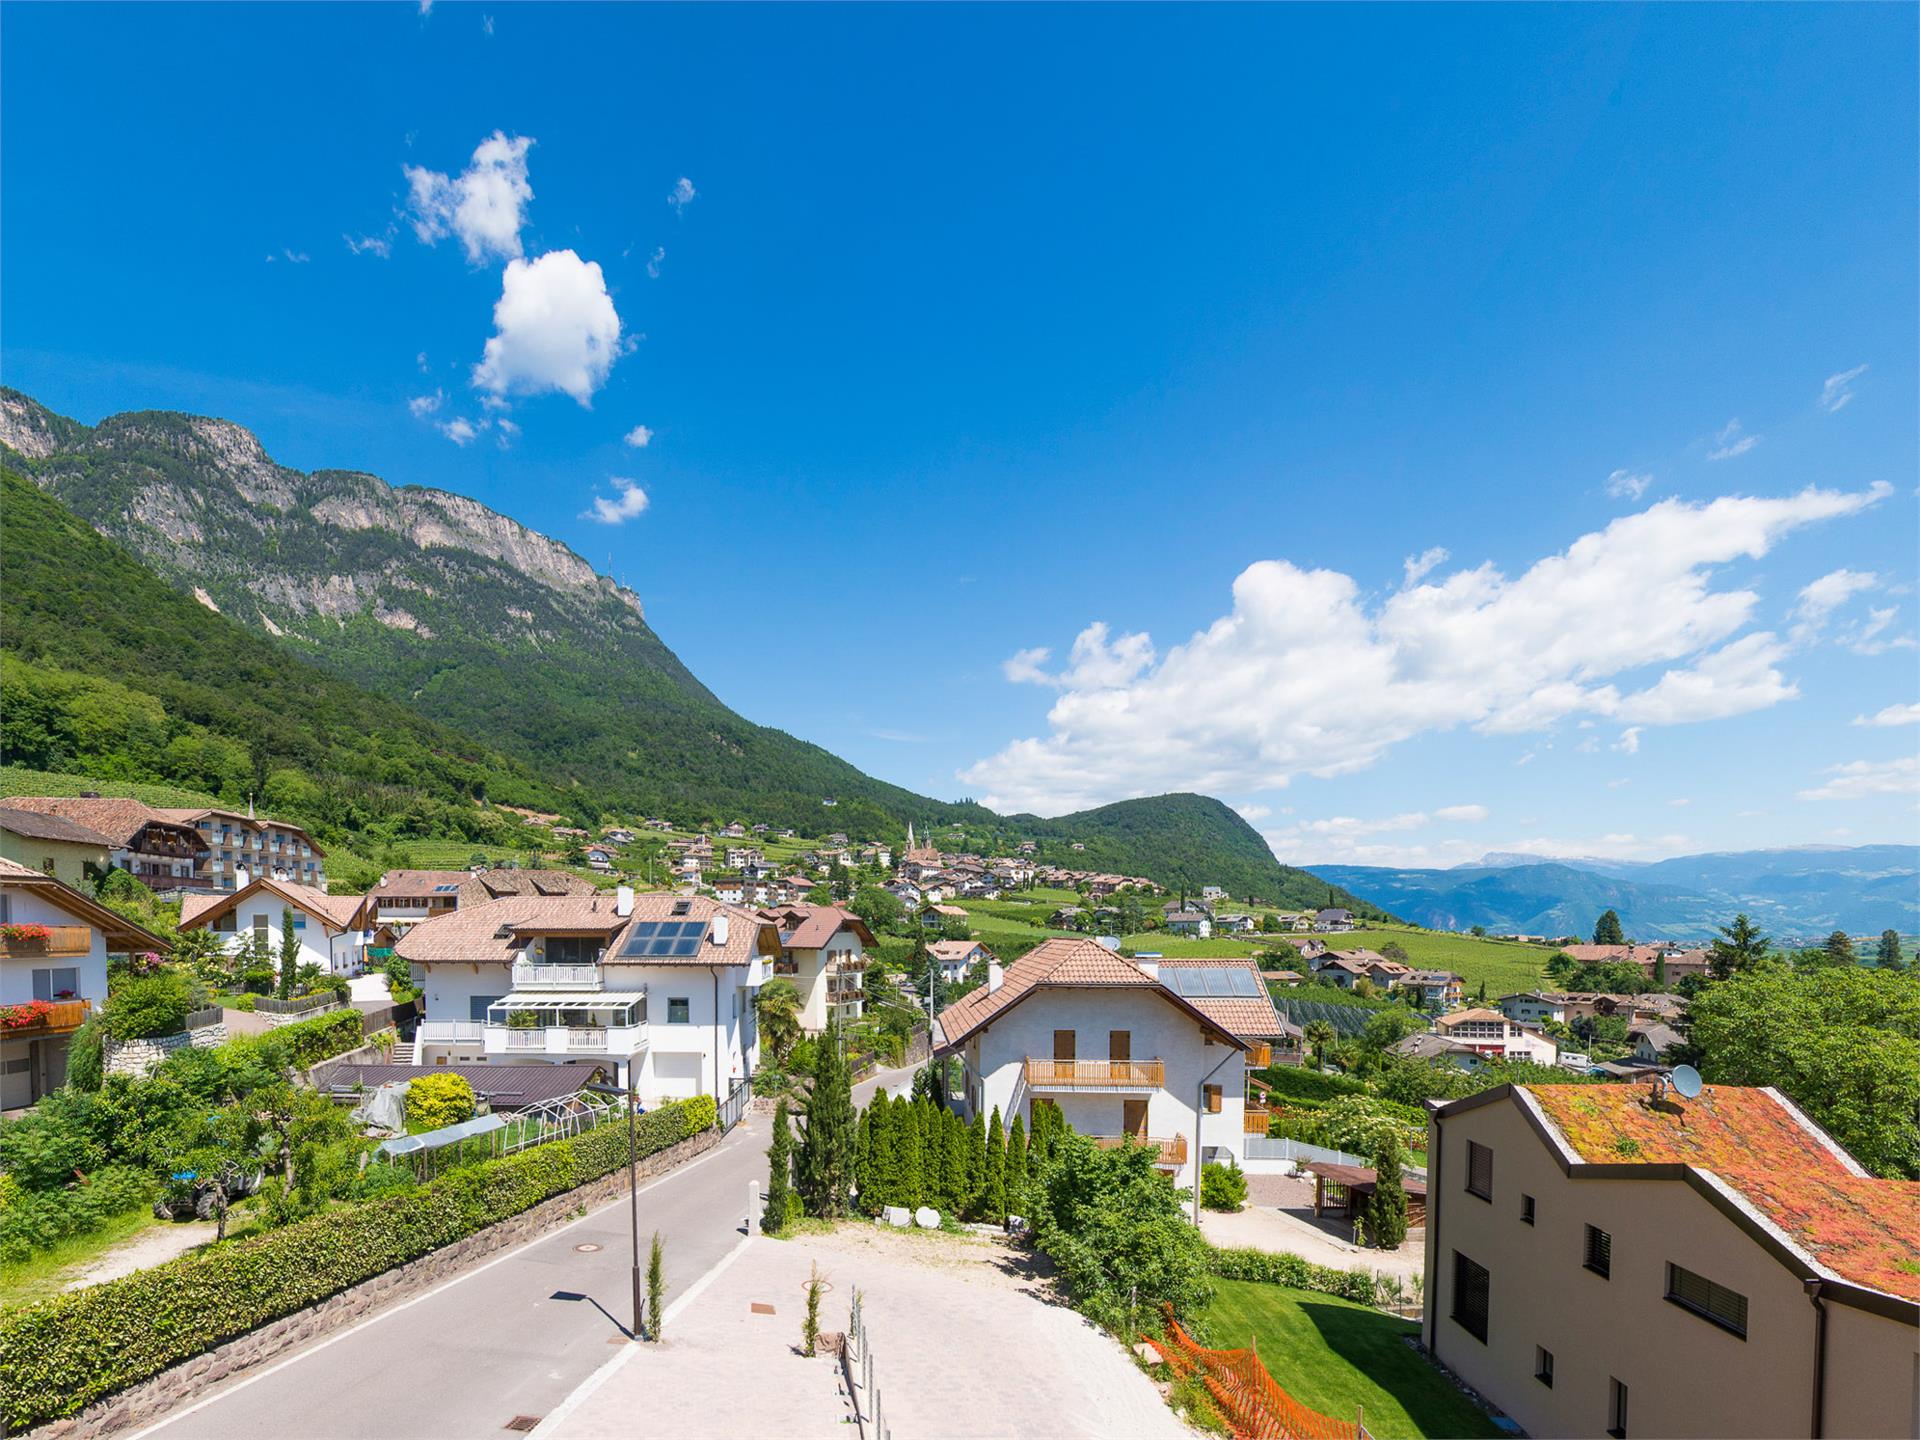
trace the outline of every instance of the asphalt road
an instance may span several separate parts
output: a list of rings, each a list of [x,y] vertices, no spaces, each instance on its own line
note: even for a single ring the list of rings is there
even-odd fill
[[[375,1438],[497,1435],[516,1416],[542,1417],[607,1360],[631,1321],[631,1245],[627,1198],[622,1199],[343,1331],[324,1336],[273,1365],[239,1378],[140,1433],[175,1440],[251,1440],[270,1433],[278,1440],[371,1440]],[[764,1181],[769,1120],[750,1117],[711,1152],[643,1187],[639,1197],[642,1253],[653,1231],[661,1233],[669,1303],[725,1257],[743,1238],[749,1181]],[[879,1083],[898,1090],[911,1071],[885,1072],[855,1089],[862,1104]]]

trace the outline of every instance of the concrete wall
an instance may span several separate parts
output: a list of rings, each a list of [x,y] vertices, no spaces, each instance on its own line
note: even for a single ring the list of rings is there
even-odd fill
[[[220,1023],[168,1036],[121,1041],[103,1037],[103,1067],[106,1074],[144,1077],[172,1054],[186,1048],[211,1048],[224,1043],[230,1037],[226,1024]]]
[[[1426,1335],[1439,1359],[1534,1435],[1601,1436],[1609,1427],[1610,1378],[1629,1387],[1628,1434],[1712,1438],[1810,1435],[1815,1315],[1799,1279],[1683,1181],[1569,1179],[1513,1102],[1497,1102],[1441,1121],[1428,1226]],[[1914,1437],[1915,1329],[1834,1306],[1828,1358],[1847,1370],[1830,1369],[1828,1435]],[[1665,1299],[1669,1261],[1747,1296],[1750,1318],[1744,1339]],[[1453,1319],[1455,1251],[1490,1271],[1488,1336],[1483,1344]],[[1494,1154],[1491,1203],[1466,1191],[1469,1141],[1488,1145]],[[1590,1223],[1611,1235],[1611,1276],[1605,1279],[1583,1267],[1585,1228]],[[1535,1378],[1536,1346],[1553,1352],[1555,1377],[1551,1388]],[[1523,1194],[1535,1197],[1535,1223],[1520,1220]]]

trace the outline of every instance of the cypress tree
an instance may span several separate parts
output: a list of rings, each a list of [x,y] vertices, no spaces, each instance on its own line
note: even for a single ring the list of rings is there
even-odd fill
[[[284,999],[292,997],[299,963],[300,945],[293,923],[294,917],[291,907],[283,907],[282,920],[282,937],[278,991],[279,996]]]
[[[776,1106],[772,1141],[768,1152],[769,1180],[766,1207],[760,1222],[763,1233],[776,1236],[784,1227],[790,1190],[790,1176],[792,1144],[787,1100],[783,1096]]]
[[[871,1161],[872,1153],[872,1123],[873,1109],[871,1105],[866,1109],[858,1112],[856,1117],[853,1168],[854,1205],[864,1211],[870,1207],[872,1187]]]
[[[1028,1156],[1028,1144],[1023,1118],[1015,1114],[1008,1136],[1005,1161],[1004,1198],[1008,1213],[1025,1216]]]
[[[847,1214],[852,1165],[855,1122],[850,1090],[850,1080],[837,1018],[831,1017],[817,1045],[814,1082],[807,1101],[807,1130],[799,1150],[796,1183],[809,1213],[822,1218],[839,1218]]]
[[[1383,1136],[1373,1155],[1373,1167],[1376,1172],[1375,1188],[1368,1208],[1366,1228],[1368,1243],[1382,1249],[1396,1249],[1405,1239],[1408,1228],[1408,1206],[1402,1178],[1402,1148],[1397,1136],[1389,1132]]]
[[[962,1199],[963,1208],[969,1219],[980,1219],[986,1185],[987,1153],[987,1131],[985,1118],[976,1112],[967,1128],[966,1165],[963,1182],[964,1192]]]
[[[952,1111],[942,1111],[943,1147],[941,1177],[943,1195],[941,1208],[945,1214],[957,1219],[965,1209],[970,1195],[968,1184],[968,1149],[967,1126]]]
[[[989,1223],[999,1224],[1004,1222],[1006,1214],[1005,1171],[1006,1153],[1000,1111],[996,1105],[992,1112],[986,1135],[984,1178],[981,1198],[978,1205],[979,1217]]]
[[[930,1108],[932,1101],[903,1101],[891,1108],[890,1123],[896,1154],[894,1203],[914,1210],[925,1203],[926,1187],[925,1148],[923,1142],[921,1116],[922,1108]]]
[[[889,1132],[890,1106],[885,1090],[880,1089],[863,1113],[863,1131],[865,1136],[862,1210],[875,1215],[888,1205],[896,1202],[891,1199],[894,1184],[892,1147]]]

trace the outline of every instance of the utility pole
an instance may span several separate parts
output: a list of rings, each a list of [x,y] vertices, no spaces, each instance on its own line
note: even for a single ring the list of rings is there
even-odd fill
[[[629,1124],[630,1217],[632,1252],[631,1274],[632,1316],[631,1334],[635,1344],[642,1340],[643,1298],[638,1231],[637,1180],[637,1093],[634,1087],[635,1078],[631,1058],[628,1063],[628,1087],[623,1088],[601,1084],[589,1084],[585,1089],[598,1094],[623,1097],[626,1101]]]

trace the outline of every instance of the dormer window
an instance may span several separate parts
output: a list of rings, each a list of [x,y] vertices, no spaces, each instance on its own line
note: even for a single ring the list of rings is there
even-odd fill
[[[691,901],[682,899],[675,902],[671,913],[675,916],[685,916],[689,914],[691,909]]]

